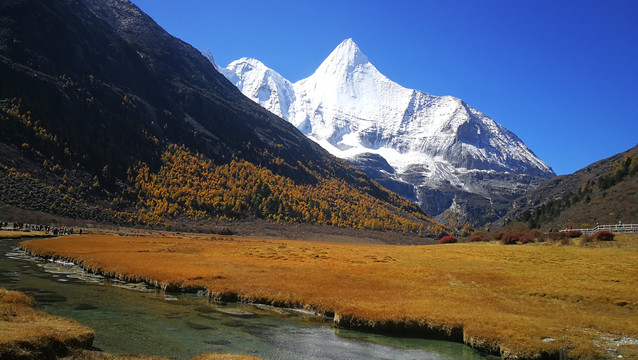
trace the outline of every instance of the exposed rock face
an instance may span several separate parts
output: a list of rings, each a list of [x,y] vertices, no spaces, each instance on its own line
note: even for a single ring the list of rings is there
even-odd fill
[[[361,153],[346,160],[374,180],[384,187],[392,191],[405,198],[416,202],[417,200],[415,188],[412,184],[404,181],[397,177],[395,169],[380,155],[372,153]]]
[[[542,181],[555,175],[552,170],[532,153],[516,135],[461,100],[450,96],[434,96],[421,91],[405,88],[387,78],[373,66],[352,39],[347,39],[336,48],[311,76],[293,83],[255,59],[242,58],[219,70],[247,96],[277,115],[287,120],[330,152],[349,161],[374,179],[405,197],[418,202],[430,215],[441,215],[447,211],[452,211],[470,221],[482,223],[494,220],[502,215],[510,202]],[[479,206],[488,204],[487,213]]]

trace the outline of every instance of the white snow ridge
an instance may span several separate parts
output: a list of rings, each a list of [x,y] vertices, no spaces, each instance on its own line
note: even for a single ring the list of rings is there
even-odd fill
[[[335,155],[348,160],[386,187],[416,201],[431,215],[439,215],[451,208],[458,214],[460,203],[487,200],[488,204],[502,203],[538,184],[542,179],[554,176],[552,169],[533,154],[516,135],[459,99],[449,96],[434,96],[418,90],[407,89],[385,77],[369,61],[352,39],[346,39],[338,46],[309,78],[292,83],[257,60],[245,58],[234,61],[224,69],[215,66],[248,97],[275,114],[294,124],[297,128]],[[490,218],[475,218],[469,211],[465,211],[466,220],[478,223],[494,220],[499,214],[497,208]],[[379,169],[384,161],[392,168],[393,172]],[[212,54],[203,52],[213,63]]]

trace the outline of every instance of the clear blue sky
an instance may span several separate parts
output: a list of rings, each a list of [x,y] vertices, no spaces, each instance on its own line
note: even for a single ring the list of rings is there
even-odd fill
[[[385,75],[399,84],[435,95],[450,95],[460,98],[514,132],[559,175],[571,173],[589,164],[638,145],[638,0],[593,1],[585,0],[486,0],[482,1],[424,0],[330,0],[314,1],[306,0],[272,1],[132,0],[168,32],[201,50],[210,49],[221,67],[242,56],[257,58],[293,82],[309,76],[337,45],[346,38],[353,38],[372,63]]]

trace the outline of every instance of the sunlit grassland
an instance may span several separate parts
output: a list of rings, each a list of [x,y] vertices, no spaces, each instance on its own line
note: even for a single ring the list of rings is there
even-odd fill
[[[136,355],[112,355],[98,351],[82,351],[74,351],[69,357],[62,359],[65,360],[169,360],[166,358],[156,356]],[[234,354],[203,354],[195,357],[191,360],[259,360],[259,358],[248,355]]]
[[[133,236],[91,235],[24,241],[21,246],[35,253],[73,259],[89,269],[135,280],[148,280],[160,286],[178,286],[184,288],[205,288],[216,294],[237,294],[240,301],[260,301],[285,306],[305,306],[328,313],[334,312],[337,319],[350,318],[373,329],[383,330],[387,324],[425,325],[440,329],[462,328],[466,344],[477,346],[500,348],[501,352],[533,357],[545,352],[554,353],[561,347],[568,349],[570,357],[590,358],[606,355],[600,348],[614,347],[608,340],[626,336],[634,341],[638,334],[638,235],[618,235],[618,241],[586,247],[537,244],[520,246],[505,246],[492,243],[482,243],[418,246],[371,245],[213,236]],[[635,353],[635,346],[618,349],[621,354]]]
[[[114,356],[99,351],[85,350],[92,349],[94,331],[70,319],[55,316],[34,309],[34,299],[20,292],[7,290],[0,288],[0,359],[46,359],[61,358],[79,360],[164,360],[164,358],[149,356]],[[258,358],[248,355],[226,354],[203,354],[194,358],[194,360],[258,360]]]
[[[0,289],[0,358],[50,358],[56,355],[64,355],[65,349],[82,348],[88,347],[92,344],[94,332],[90,329],[79,324],[72,320],[50,315],[33,309],[33,299],[21,293]]]
[[[49,236],[46,234],[42,231],[32,231],[26,232],[22,231],[4,230],[0,230],[0,239],[10,239],[34,237],[40,237]]]

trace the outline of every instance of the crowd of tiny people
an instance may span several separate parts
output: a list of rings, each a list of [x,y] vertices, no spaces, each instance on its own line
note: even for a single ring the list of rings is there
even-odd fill
[[[82,235],[82,229],[76,230],[71,227],[63,227],[46,225],[38,224],[27,224],[20,222],[14,222],[12,223],[8,222],[0,221],[0,229],[4,230],[27,231],[41,231],[48,235],[51,234],[55,236],[67,235],[71,235],[76,234]]]

